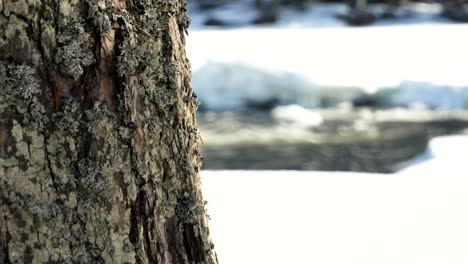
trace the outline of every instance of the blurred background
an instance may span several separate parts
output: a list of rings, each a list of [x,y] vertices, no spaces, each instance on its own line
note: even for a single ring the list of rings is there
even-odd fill
[[[381,1],[352,0],[342,1],[293,0],[189,0],[189,12],[192,22],[187,41],[187,51],[193,70],[192,85],[201,103],[197,114],[203,143],[204,169],[291,170],[353,171],[393,173],[433,155],[427,148],[431,139],[438,136],[456,134],[468,134],[468,50],[468,1],[458,0],[432,1],[391,0]],[[455,154],[457,145],[451,144]]]

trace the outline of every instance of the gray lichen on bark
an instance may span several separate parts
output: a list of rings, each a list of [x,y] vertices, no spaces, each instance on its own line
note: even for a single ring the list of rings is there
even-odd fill
[[[190,71],[184,48],[184,33],[189,23],[186,13],[186,2],[177,0],[142,1],[118,0],[81,1],[75,0],[53,1],[0,0],[0,120],[0,263],[217,263],[209,235],[198,173],[201,161],[198,145],[199,135],[195,118],[197,103],[190,86]]]

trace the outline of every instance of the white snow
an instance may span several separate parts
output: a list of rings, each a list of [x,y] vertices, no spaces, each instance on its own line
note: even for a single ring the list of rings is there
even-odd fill
[[[380,89],[377,93],[380,97],[381,103],[391,106],[404,106],[408,107],[421,106],[441,110],[462,109],[468,107],[468,87],[461,87],[445,85],[435,85],[430,83],[405,81],[397,87],[386,89]]]
[[[319,87],[359,87],[370,94],[386,87],[397,87],[402,84],[402,95],[394,97],[402,103],[415,100],[436,108],[459,108],[466,105],[468,94],[468,53],[465,49],[468,45],[468,24],[423,24],[407,26],[392,25],[360,28],[339,27],[323,28],[250,28],[227,30],[209,30],[191,31],[188,40],[187,50],[193,69],[193,87],[207,107],[218,108],[224,104],[235,107],[244,104],[243,99],[255,101],[265,98],[299,98],[305,102],[290,102],[306,106],[313,106],[320,94]],[[404,88],[407,83],[426,88],[413,90]],[[437,100],[441,93],[445,94],[443,100]]]
[[[400,171],[400,173],[409,174],[424,174],[428,172],[434,173],[447,174],[461,172],[468,176],[468,169],[466,169],[468,162],[468,135],[452,135],[450,136],[444,136],[435,138],[430,141],[428,149],[426,152],[413,160],[413,165]]]
[[[322,116],[317,112],[306,109],[304,107],[297,105],[288,105],[286,106],[279,106],[272,110],[272,115],[276,120],[292,125],[303,127],[305,128],[310,127],[315,127],[321,125],[324,121]]]
[[[317,99],[317,89],[307,80],[299,75],[283,72],[272,72],[251,67],[244,65],[207,62],[197,71],[194,74],[192,82],[194,89],[202,102],[203,107],[215,110],[236,109],[244,107],[251,103],[259,103],[278,100],[278,103],[286,104],[291,103],[299,103],[304,106],[311,107],[317,107],[319,103]]]
[[[431,140],[429,144],[429,150],[431,154],[435,157],[439,158],[458,159],[468,160],[468,136],[462,135],[454,135],[450,136],[438,137]]]
[[[468,198],[468,177],[466,166],[468,159],[468,136],[435,138],[430,144],[432,155],[430,159],[400,173],[387,175],[377,174],[332,172],[264,171],[202,171],[204,197],[208,202],[208,211],[211,217],[210,226],[220,263],[229,264],[309,264],[339,264],[346,263],[369,264],[439,264],[443,263],[460,264],[468,263],[468,211],[466,205]]]
[[[412,165],[395,174],[295,171],[202,171],[204,197],[208,202],[208,212],[211,216],[210,227],[220,262],[224,264],[377,264],[442,264],[468,264],[468,211],[466,205],[468,198],[468,136],[451,136],[432,139],[426,153],[412,161]],[[243,107],[247,102],[265,102],[276,99],[283,103],[295,103],[294,116],[307,116],[308,110],[301,107],[316,107],[321,95],[352,97],[360,94],[358,88],[344,96],[343,88],[358,87],[369,93],[381,92],[387,103],[395,105],[419,105],[441,109],[458,109],[466,106],[468,95],[468,51],[468,24],[449,24],[443,19],[433,19],[441,11],[437,5],[417,5],[413,10],[417,16],[395,22],[378,22],[375,26],[360,28],[349,28],[333,17],[336,11],[344,11],[343,6],[322,5],[303,13],[287,10],[276,25],[262,27],[246,26],[256,15],[245,6],[246,0],[243,4],[215,11],[208,15],[197,13],[191,15],[195,26],[189,33],[187,51],[193,67],[193,87],[206,107],[216,109]],[[227,30],[206,29],[200,25],[207,16],[225,18],[228,22],[247,27]],[[276,118],[281,119],[292,107],[276,108]],[[396,25],[410,22],[410,26]],[[381,90],[387,87],[396,88],[391,90]]]

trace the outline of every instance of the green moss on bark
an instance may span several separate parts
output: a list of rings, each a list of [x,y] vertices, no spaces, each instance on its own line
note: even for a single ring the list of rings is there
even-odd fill
[[[0,34],[0,86],[5,87],[0,92],[0,215],[5,224],[0,227],[0,250],[12,263],[197,263],[210,264],[217,263],[208,231],[198,172],[200,167],[198,127],[194,118],[197,102],[190,87],[190,71],[184,48],[184,34],[189,22],[186,16],[186,1],[144,1],[137,4],[133,1],[80,1],[71,0],[57,2],[41,1],[4,1],[0,21],[10,21]]]

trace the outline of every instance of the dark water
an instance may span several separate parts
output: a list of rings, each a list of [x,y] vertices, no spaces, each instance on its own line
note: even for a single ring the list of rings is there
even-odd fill
[[[356,129],[355,124],[361,121],[362,115],[349,113],[345,114],[340,113],[326,120],[321,126],[312,128],[298,128],[290,124],[279,123],[273,119],[269,112],[236,112],[232,113],[199,113],[198,118],[202,135],[205,143],[202,147],[204,159],[204,169],[237,169],[260,170],[310,170],[376,172],[387,173],[396,171],[407,165],[411,159],[425,152],[429,139],[436,136],[458,133],[468,127],[468,120],[464,115],[434,115],[434,118],[407,118],[403,121],[389,118],[384,121],[367,121],[364,128]]]

